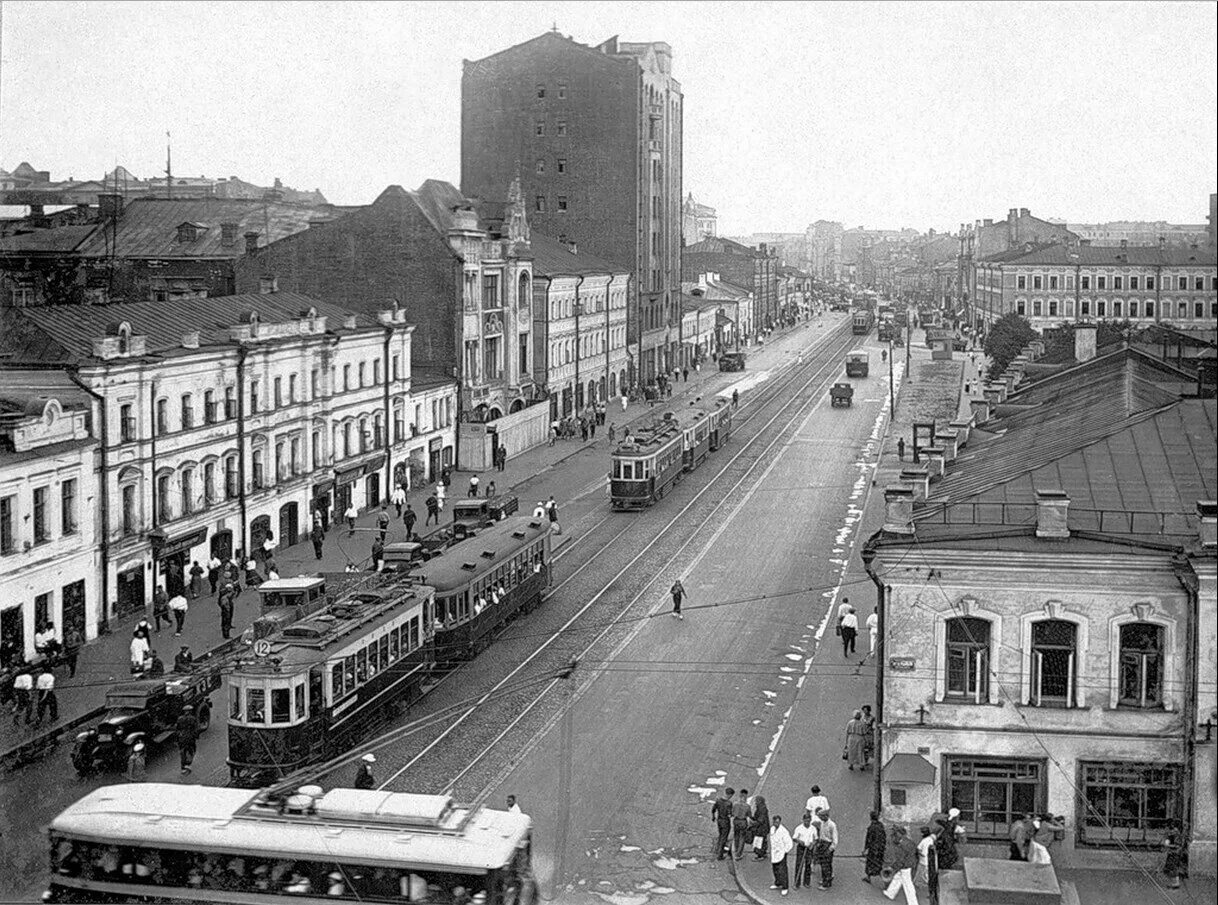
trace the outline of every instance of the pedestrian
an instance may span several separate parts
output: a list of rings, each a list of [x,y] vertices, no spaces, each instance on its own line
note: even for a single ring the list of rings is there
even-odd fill
[[[681,612],[682,601],[685,595],[685,590],[681,581],[677,579],[670,588],[670,592],[673,604],[672,615],[679,619],[683,619]],[[768,825],[768,819],[765,824]]]
[[[628,397],[626,393],[623,393],[620,397],[620,401],[621,411],[624,413],[627,409],[628,401]]]
[[[80,650],[85,642],[83,635],[75,625],[70,625],[65,633],[64,640],[64,655],[70,671],[69,677],[75,677],[78,659]]]
[[[812,816],[810,812],[805,811],[800,825],[796,827],[792,835],[796,848],[794,888],[798,889],[802,886],[811,887],[813,855],[818,837],[818,828],[812,824]]]
[[[155,650],[150,650],[149,655],[149,664],[147,674],[149,678],[156,678],[163,677],[165,673],[165,669],[164,664]]]
[[[1027,862],[1037,864],[1052,864],[1051,857],[1048,847],[1033,834],[1028,840],[1027,845]],[[1032,822],[1035,830],[1039,829],[1040,823],[1039,819]]]
[[[188,646],[182,645],[174,660],[174,673],[187,674],[193,669],[193,659]]]
[[[151,640],[152,628],[146,619],[141,619],[136,626],[135,631],[147,641],[150,643]]]
[[[735,790],[727,786],[716,800],[712,808],[711,816],[716,824],[717,838],[715,848],[716,860],[723,860],[728,852],[729,840],[732,824],[732,798]]]
[[[406,492],[400,483],[395,489],[392,496],[392,501],[395,506],[397,517],[401,517],[404,506],[406,502]]]
[[[762,795],[756,795],[752,801],[753,843],[754,853],[756,860],[763,860],[769,852],[769,835],[771,827],[771,822],[766,801]]]
[[[58,706],[55,688],[55,678],[49,664],[44,664],[36,681],[37,707],[37,716],[35,722],[36,727],[41,725],[45,713],[49,708],[52,722],[58,722]]]
[[[1187,848],[1184,843],[1182,833],[1178,824],[1174,824],[1169,830],[1162,843],[1165,856],[1162,872],[1168,881],[1168,889],[1181,889],[1181,880],[1188,878],[1188,859]]]
[[[826,811],[830,808],[829,800],[821,792],[819,785],[813,785],[810,790],[811,794],[806,803],[805,808],[812,816],[813,823],[819,825],[821,820],[819,815],[821,811]]]
[[[391,518],[390,517],[387,504],[382,504],[382,507],[377,516],[377,524],[380,534],[379,538],[382,543],[385,541]]]
[[[915,879],[916,884],[929,885],[930,866],[932,861],[937,865],[937,860],[934,849],[935,843],[935,838],[929,826],[921,826],[920,831],[921,837],[917,844],[918,864]]]
[[[197,561],[193,561],[189,571],[190,577],[190,590],[192,599],[196,599],[203,594],[203,578],[205,571]]]
[[[413,509],[407,504],[404,510],[403,519],[404,524],[408,541],[413,537],[413,529],[417,520],[417,516]]]
[[[918,905],[917,893],[912,878],[912,873],[918,862],[918,853],[915,845],[902,826],[894,826],[893,831],[895,852],[892,861],[892,879],[883,894],[890,900],[894,900],[898,891],[904,891],[906,905]]]
[[[439,524],[439,511],[437,499],[434,494],[427,497],[425,503],[427,514],[425,521],[425,526],[430,525],[433,519],[438,526]]]
[[[737,389],[733,389],[732,396],[732,403],[733,409],[738,408],[739,393]]]
[[[579,419],[579,423],[581,435],[581,441],[586,442],[589,438],[589,433],[587,419],[582,416]]]
[[[245,585],[249,588],[254,589],[261,585],[264,580],[257,570],[257,562],[252,558],[246,561],[245,570]]]
[[[825,890],[832,887],[833,877],[833,859],[839,840],[837,824],[832,820],[829,808],[823,808],[819,811],[820,823],[818,830],[818,837],[816,859],[820,867],[821,878],[817,889]]]
[[[480,482],[477,473],[471,476],[469,483],[469,496],[473,498],[477,497]]]
[[[682,370],[682,376],[684,382],[688,382],[689,368],[685,366]]]
[[[380,538],[375,538],[372,544],[371,551],[371,557],[372,569],[378,572],[382,570],[384,557],[384,545]]]
[[[320,521],[316,521],[311,532],[310,537],[315,555],[315,559],[319,561],[323,558],[325,536],[320,524]]]
[[[239,564],[241,559],[241,551],[237,551],[229,560],[225,569],[222,569],[221,579],[222,583],[226,578],[234,587],[235,593],[239,595],[242,591],[241,576],[242,571]]]
[[[616,429],[614,424],[610,423],[608,431],[608,437],[609,445],[612,446],[616,443]]]
[[[875,730],[876,721],[872,711],[872,707],[868,703],[861,706],[862,718],[865,729],[863,758],[864,756],[864,767],[870,766],[870,761],[874,758]]]
[[[900,437],[897,441],[897,451],[899,460],[903,461],[905,457],[906,444],[904,438]]]
[[[493,499],[496,495],[497,488],[494,479],[488,482],[486,492],[487,499]]]
[[[733,859],[738,861],[742,858],[745,847],[750,841],[751,819],[751,809],[748,802],[748,794],[747,789],[741,789],[732,805],[732,849]]]
[[[274,533],[267,529],[261,548],[261,556],[264,562],[271,559],[276,545],[274,541]]]
[[[1027,861],[1027,846],[1028,840],[1032,834],[1032,825],[1033,814],[1027,813],[1022,820],[1013,823],[1009,836],[1010,847],[1009,854],[1009,860],[1016,861]]]
[[[375,782],[373,772],[373,766],[376,762],[375,754],[367,753],[362,756],[354,781],[354,788],[359,789],[371,790],[375,787]]]
[[[874,656],[875,652],[878,633],[878,625],[879,621],[878,614],[878,607],[875,607],[872,614],[867,617],[866,624],[869,634],[869,656]]]
[[[15,676],[12,687],[14,700],[13,725],[17,725],[23,711],[26,725],[30,724],[33,718],[34,696],[34,678],[32,674],[26,671],[21,671]]]
[[[772,827],[769,831],[768,836],[770,859],[774,881],[770,888],[780,890],[781,895],[786,896],[788,892],[789,882],[788,876],[787,855],[793,846],[792,838],[781,822],[781,817],[776,815],[772,821]]]
[[[175,728],[176,740],[179,747],[181,774],[190,774],[196,749],[199,732],[199,724],[192,705],[187,704],[183,706],[181,714],[176,722]]]
[[[213,597],[217,594],[221,572],[222,563],[218,556],[214,555],[209,559],[207,575],[210,589],[210,593]],[[315,522],[317,517],[315,513]]]
[[[841,625],[841,635],[844,657],[855,655],[858,624],[858,618],[852,605],[843,617]]]
[[[222,589],[219,598],[220,623],[222,638],[228,640],[231,635],[234,607],[234,596],[232,586],[227,584]]]
[[[443,511],[445,505],[447,490],[447,483],[438,483],[435,489],[435,494],[439,511]]]
[[[505,800],[508,812],[517,815],[523,815],[523,811],[520,807],[514,794],[507,795]]]
[[[870,811],[870,822],[865,835],[863,854],[865,860],[863,882],[871,883],[873,877],[882,876],[887,845],[887,835],[886,830],[876,811]]]
[[[967,397],[971,395],[971,385],[969,381],[964,382],[964,395]]]
[[[937,843],[938,857],[938,865],[941,870],[950,870],[955,868],[959,860],[958,843],[964,831],[959,822],[960,812],[958,808],[952,807],[947,814],[947,819],[942,825],[942,829],[939,834]]]
[[[532,513],[532,517],[540,519],[546,517],[546,510],[545,503],[539,500]]]
[[[143,671],[150,647],[146,638],[138,630],[133,633],[129,648],[131,671],[134,675]]]
[[[549,446],[553,447],[559,435],[559,429],[560,425],[558,420],[554,420],[551,424],[551,427],[549,437]]]
[[[146,765],[145,746],[143,742],[138,742],[132,746],[131,752],[127,760],[126,777],[129,782],[144,782],[146,778]]]
[[[353,536],[356,525],[356,521],[359,511],[353,501],[345,511],[345,516],[348,524],[349,532],[349,536]]]
[[[846,726],[846,739],[842,758],[847,759],[849,771],[853,771],[856,765],[861,769],[865,766],[864,752],[866,727],[862,719],[862,714],[861,710],[855,710],[852,718]]]
[[[558,515],[557,504],[552,494],[548,499],[546,505],[547,514],[551,523],[556,523],[558,520]]]
[[[159,633],[163,619],[167,628],[171,622],[168,604],[168,596],[164,588],[158,585],[154,590],[153,599],[153,611],[155,627],[155,631]]]

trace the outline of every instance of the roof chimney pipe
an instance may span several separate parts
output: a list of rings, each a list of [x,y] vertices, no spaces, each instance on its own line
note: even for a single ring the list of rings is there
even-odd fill
[[[1037,516],[1036,537],[1044,539],[1069,539],[1068,515],[1069,497],[1063,490],[1037,490],[1036,495],[1036,506]]]
[[[1218,501],[1211,500],[1197,501],[1196,507],[1200,522],[1199,529],[1199,539],[1202,547],[1213,550],[1218,544]]]
[[[244,233],[245,245],[245,252],[248,254],[257,251],[259,246],[258,243],[260,233],[256,231],[248,231]]]

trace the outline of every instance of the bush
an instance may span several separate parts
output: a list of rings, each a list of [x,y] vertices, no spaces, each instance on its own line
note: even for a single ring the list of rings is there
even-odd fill
[[[1015,313],[1009,313],[998,320],[989,331],[984,342],[984,352],[991,362],[987,375],[989,379],[995,379],[1005,371],[1013,360],[1031,340],[1036,339],[1038,335],[1025,318]]]

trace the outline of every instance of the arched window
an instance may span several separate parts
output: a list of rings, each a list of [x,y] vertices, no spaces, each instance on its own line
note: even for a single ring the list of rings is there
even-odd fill
[[[989,699],[989,670],[991,626],[987,620],[974,617],[958,617],[946,621],[946,656],[947,670],[946,693],[947,697],[971,699],[978,704]]]
[[[157,495],[157,512],[159,522],[165,522],[172,519],[172,506],[170,498],[171,488],[169,473],[163,473],[156,478]]]
[[[518,282],[518,307],[524,307],[529,304],[531,297],[531,281],[528,273],[521,273]]]
[[[1121,626],[1119,641],[1120,651],[1118,701],[1121,706],[1140,707],[1144,708],[1161,706],[1163,702],[1164,646],[1164,629],[1160,626],[1148,623],[1136,622]]]
[[[1074,623],[1063,620],[1052,619],[1037,622],[1032,625],[1031,649],[1030,703],[1039,706],[1072,706],[1075,699],[1075,676],[1077,653],[1077,628]]]
[[[180,510],[183,515],[191,513],[194,508],[194,469],[189,467],[183,469],[180,473],[179,480],[180,484],[181,506]]]

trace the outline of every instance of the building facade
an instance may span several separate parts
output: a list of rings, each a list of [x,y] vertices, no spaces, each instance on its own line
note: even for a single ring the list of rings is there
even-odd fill
[[[1129,321],[1135,325],[1168,324],[1182,330],[1213,330],[1218,316],[1218,261],[1214,249],[1197,245],[1185,246],[1162,243],[1152,246],[1026,245],[974,262],[975,283],[973,309],[978,320],[988,324],[1012,311],[1026,318],[1039,330],[1077,321]]]
[[[98,443],[91,433],[93,400],[64,377],[44,386],[45,375],[37,372],[0,372],[0,641],[5,651],[18,651],[26,660],[34,658],[34,634],[50,624],[61,642],[69,625],[88,639],[96,638],[100,627],[99,560],[96,513],[98,502],[97,465]]]
[[[807,227],[805,234],[805,245],[807,252],[807,268],[814,277],[827,282],[836,282],[842,280],[842,246],[843,226],[839,222],[819,220]]]
[[[537,338],[535,381],[546,387],[550,402],[551,421],[581,412],[588,404],[602,402],[619,395],[629,386],[627,343],[627,312],[631,274],[626,266],[613,264],[534,231],[532,238],[534,285],[534,334]]]
[[[370,508],[387,499],[393,486],[421,473],[429,480],[454,453],[455,384],[448,381],[446,396],[426,414],[411,393],[411,327],[400,310],[387,310],[372,318],[296,293],[275,292],[166,304],[146,302],[98,306],[54,306],[10,311],[5,332],[20,339],[21,347],[4,350],[14,366],[24,355],[68,369],[99,400],[102,591],[106,620],[143,609],[156,586],[181,582],[193,563],[259,550],[268,538],[275,545],[292,545],[308,535],[315,511],[329,524],[351,506]]]
[[[685,200],[682,209],[682,232],[684,244],[689,245],[717,235],[717,214],[715,208],[696,201],[691,192]]]
[[[613,38],[594,48],[580,44],[554,31],[477,61],[465,61],[462,82],[462,190],[470,196],[493,197],[519,177],[532,225],[545,234],[631,268],[632,277],[628,321],[631,383],[642,383],[671,368],[679,347],[682,220],[683,94],[672,72],[672,48],[663,42],[627,43]]]
[[[781,265],[776,252],[764,243],[757,249],[717,236],[689,246],[685,249],[682,266],[685,282],[697,281],[703,273],[716,273],[725,281],[751,289],[754,307],[751,316],[758,330],[771,329],[779,323],[783,316],[779,295],[779,270]]]
[[[715,346],[712,354],[736,350],[752,341],[758,331],[754,295],[749,289],[726,280],[717,272],[699,273],[696,280],[684,283],[686,293],[696,299],[705,300],[716,304]]]

